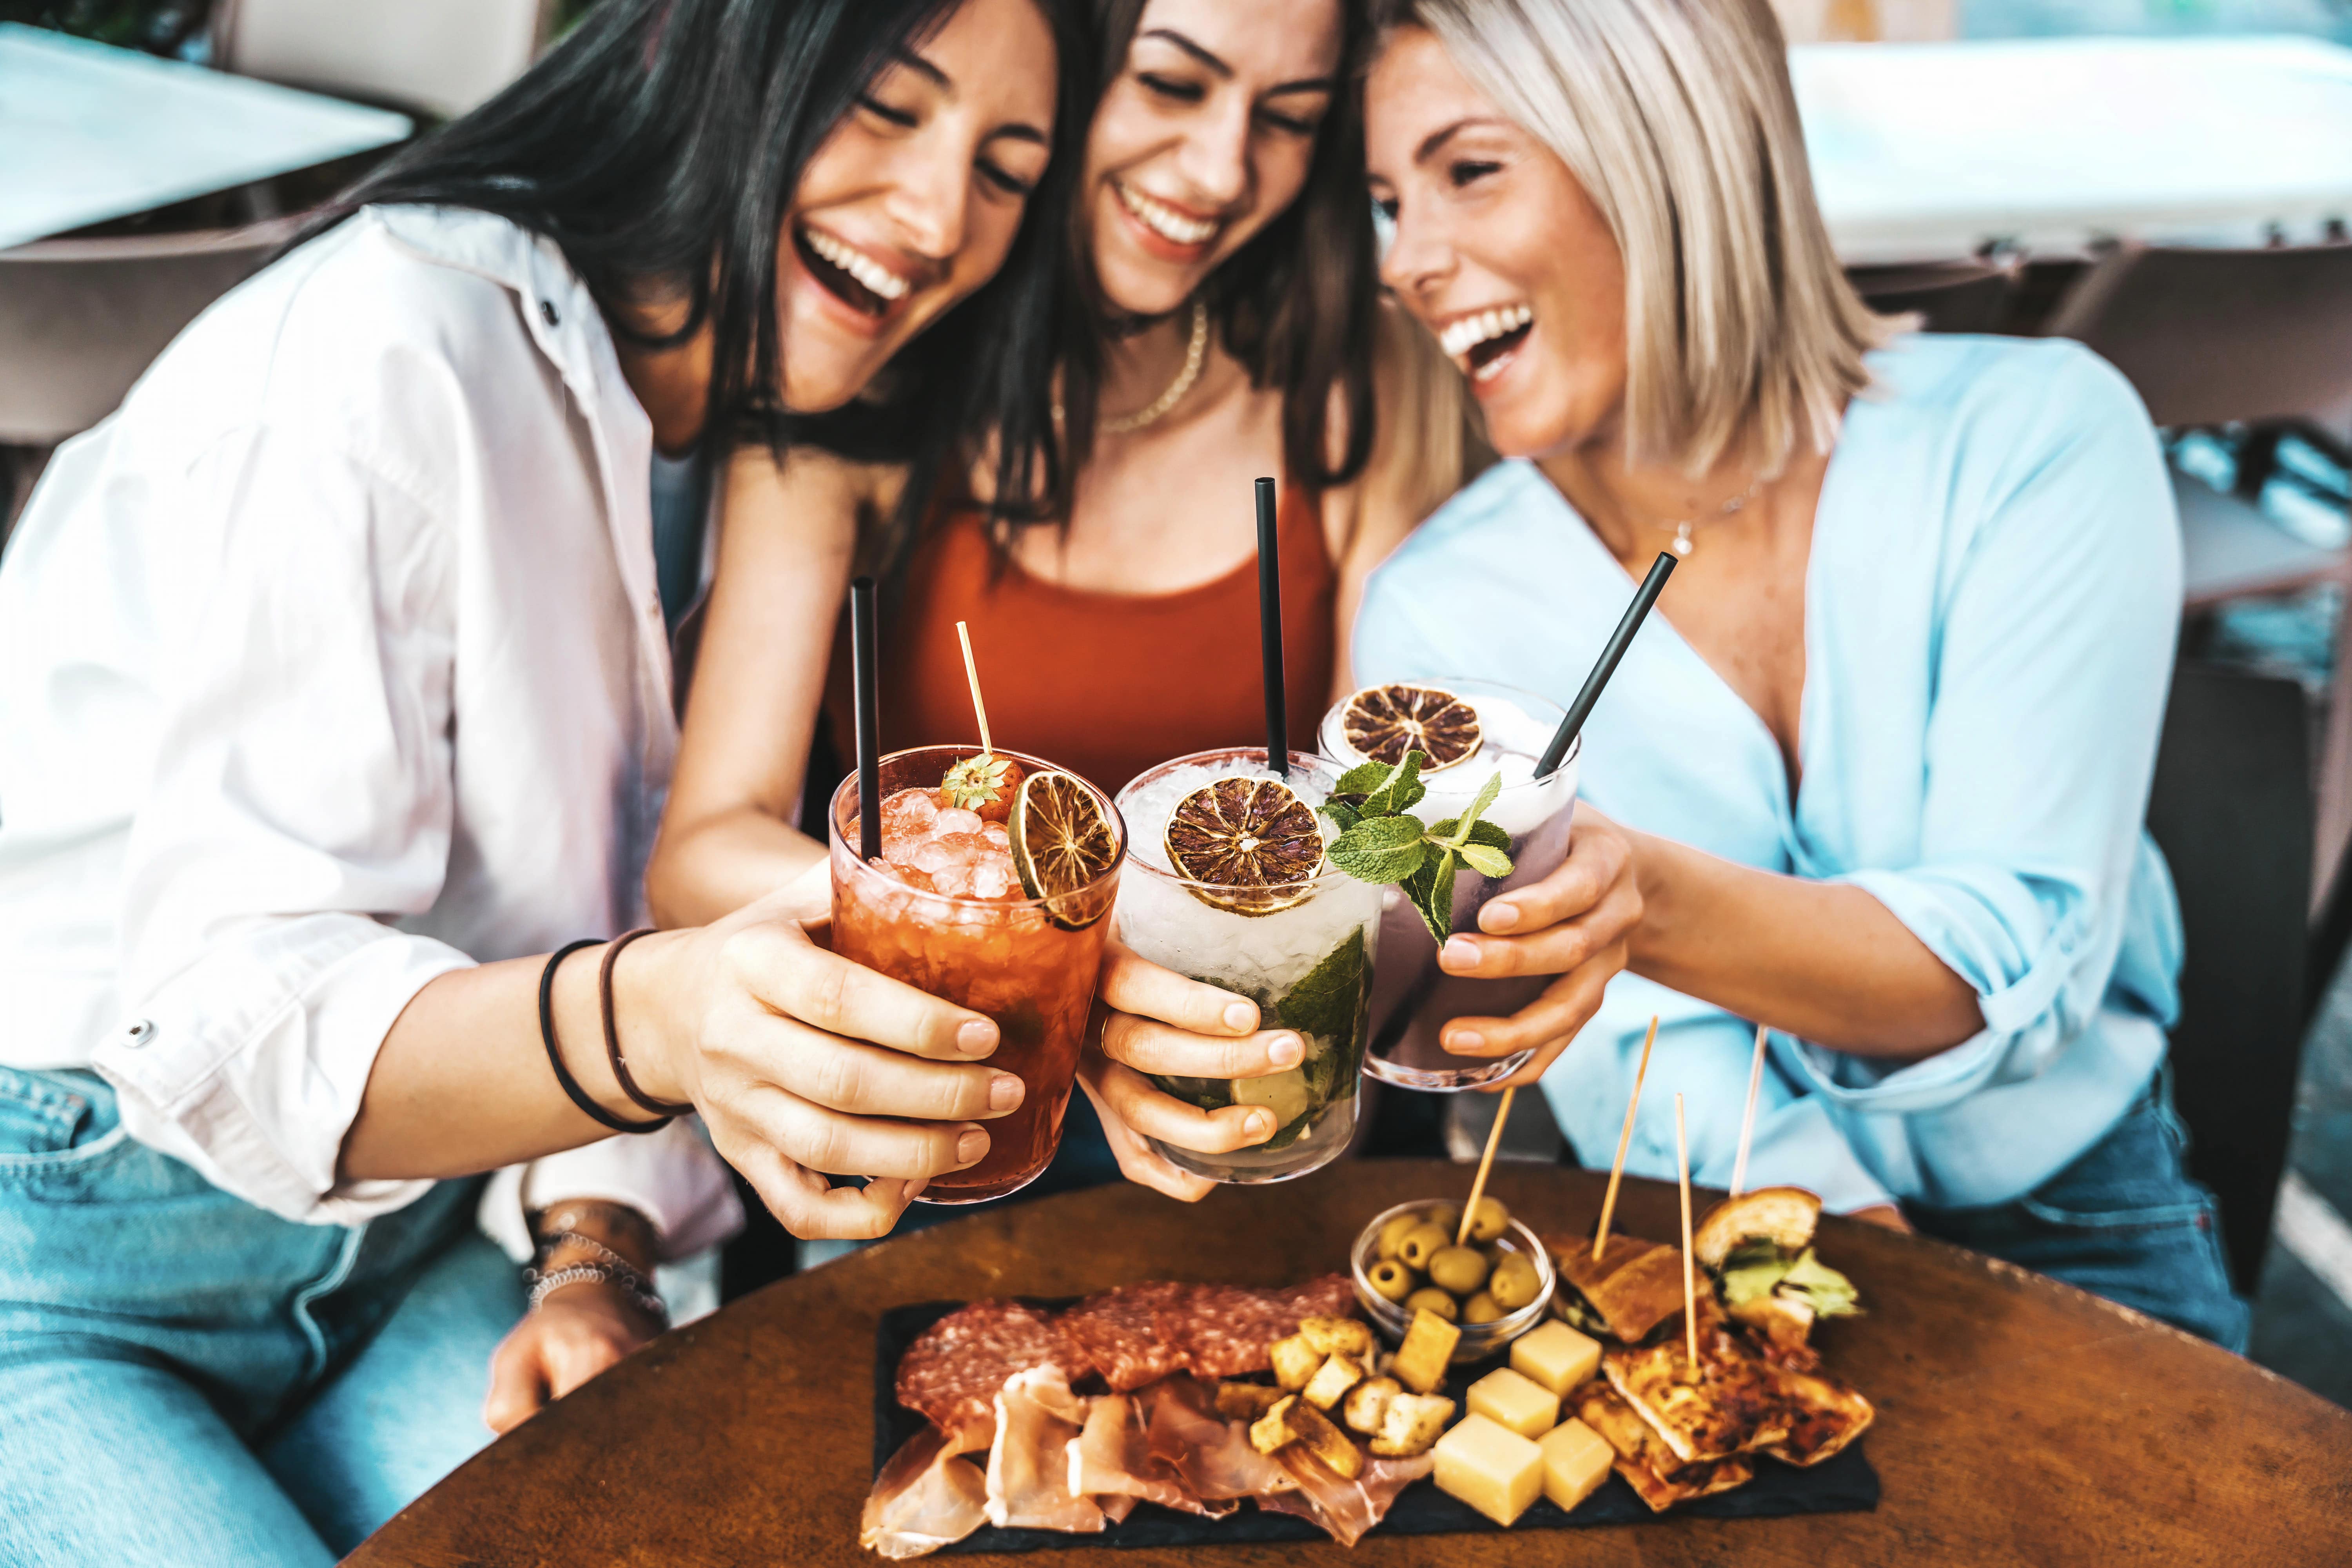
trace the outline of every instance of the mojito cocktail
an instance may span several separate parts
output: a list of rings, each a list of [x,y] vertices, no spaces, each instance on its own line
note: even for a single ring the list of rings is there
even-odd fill
[[[1453,884],[1450,931],[1475,931],[1477,912],[1493,897],[1550,875],[1566,857],[1575,799],[1579,742],[1557,769],[1538,778],[1539,758],[1563,716],[1560,708],[1538,696],[1492,682],[1463,678],[1366,688],[1333,707],[1319,731],[1320,746],[1343,770],[1369,761],[1392,765],[1415,750],[1424,755],[1418,781],[1428,792],[1409,812],[1432,827],[1465,814],[1490,781],[1499,776],[1500,791],[1481,815],[1509,837],[1510,875],[1493,879],[1464,866]],[[1449,976],[1437,964],[1437,942],[1425,920],[1401,890],[1389,890],[1380,941],[1384,959],[1371,1001],[1371,1038],[1364,1067],[1375,1079],[1420,1090],[1460,1090],[1497,1080],[1518,1069],[1531,1052],[1489,1059],[1453,1055],[1439,1044],[1444,1023],[1463,1016],[1507,1016],[1536,999],[1554,977],[1538,975],[1490,979]]]
[[[880,759],[881,857],[861,862],[858,779],[854,773],[835,791],[829,814],[834,950],[846,959],[995,1020],[1003,1038],[988,1063],[1023,1079],[1025,1099],[1012,1114],[983,1123],[992,1140],[988,1154],[969,1169],[932,1178],[918,1201],[962,1205],[1000,1196],[1024,1186],[1044,1170],[1056,1149],[1083,1044],[1125,849],[1125,830],[1112,804],[1083,781],[1034,758],[963,744],[902,751]]]
[[[1207,1110],[1235,1104],[1268,1106],[1278,1125],[1270,1141],[1232,1153],[1209,1154],[1153,1142],[1158,1152],[1183,1169],[1225,1183],[1265,1184],[1305,1174],[1340,1154],[1355,1132],[1370,993],[1380,934],[1382,889],[1330,868],[1323,853],[1332,827],[1316,812],[1340,772],[1323,759],[1294,753],[1286,781],[1265,768],[1264,750],[1233,748],[1179,757],[1132,780],[1117,797],[1135,846],[1119,892],[1116,919],[1120,940],[1152,963],[1252,999],[1260,1008],[1262,1028],[1288,1027],[1302,1036],[1306,1056],[1298,1067],[1262,1078],[1230,1079],[1154,1076],[1155,1084]]]

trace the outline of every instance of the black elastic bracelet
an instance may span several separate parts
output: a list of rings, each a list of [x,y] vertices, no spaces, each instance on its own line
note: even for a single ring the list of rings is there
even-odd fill
[[[565,958],[583,948],[598,944],[604,939],[587,938],[570,942],[551,954],[542,973],[539,994],[539,1016],[543,1046],[558,1082],[576,1107],[596,1122],[620,1132],[651,1131],[667,1121],[649,1124],[626,1121],[605,1110],[585,1092],[564,1063],[558,1046],[552,1009],[552,990],[557,969]]]
[[[653,928],[636,928],[612,940],[600,964],[598,984],[603,1031],[610,1067],[621,1089],[634,1104],[664,1119],[654,1126],[666,1125],[668,1120],[695,1110],[693,1105],[661,1101],[649,1096],[635,1082],[625,1063],[618,1039],[613,990],[613,973],[619,954],[630,942],[653,932]]]

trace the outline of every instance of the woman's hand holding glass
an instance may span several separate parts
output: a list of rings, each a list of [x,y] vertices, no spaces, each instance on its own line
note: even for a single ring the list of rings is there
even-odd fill
[[[1538,881],[1492,900],[1480,910],[1477,932],[1455,931],[1440,951],[1440,966],[1450,975],[1491,978],[1549,974],[1559,976],[1537,1000],[1507,1018],[1462,1017],[1445,1022],[1441,1039],[1449,1053],[1494,1058],[1530,1050],[1535,1054],[1512,1076],[1480,1087],[1486,1090],[1534,1084],[1599,1008],[1607,983],[1627,965],[1628,942],[1643,913],[1630,839],[1614,823],[1579,802],[1567,856],[1559,868]]]
[[[694,1104],[719,1153],[747,1179],[787,1229],[800,1237],[870,1238],[887,1234],[929,1178],[976,1163],[990,1148],[984,1123],[1019,1107],[1025,1089],[1018,1077],[985,1064],[1001,1039],[994,1022],[834,955],[820,942],[829,921],[829,874],[821,865],[786,889],[708,927],[644,939],[615,968],[615,1013],[631,1070],[652,1099]],[[865,1187],[832,1187],[827,1173],[870,1177]]]
[[[1097,1028],[1079,1068],[1078,1079],[1102,1121],[1106,1136],[1127,1179],[1185,1201],[1198,1201],[1219,1184],[1175,1166],[1148,1145],[1147,1137],[1205,1153],[1226,1153],[1261,1143],[1279,1131],[1276,1118],[1266,1107],[1231,1105],[1207,1111],[1155,1088],[1145,1074],[1224,1079],[1266,1076],[1298,1066],[1306,1043],[1294,1029],[1261,1029],[1256,1004],[1231,992],[1194,981],[1143,959],[1113,937],[1106,944],[1097,1004]]]

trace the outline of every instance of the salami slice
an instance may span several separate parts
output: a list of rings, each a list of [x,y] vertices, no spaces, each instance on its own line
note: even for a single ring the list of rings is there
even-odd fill
[[[1060,1316],[1059,1326],[1100,1372],[1112,1391],[1124,1393],[1145,1386],[1183,1368],[1182,1347],[1171,1330],[1171,1318],[1185,1297],[1197,1288],[1171,1282],[1156,1283],[1122,1287],[1087,1299]]]
[[[900,1403],[924,1415],[944,1431],[969,1421],[992,1419],[994,1395],[1014,1374],[1048,1363],[1058,1365],[1073,1379],[1088,1369],[1082,1354],[1048,1315],[1017,1302],[992,1300],[971,1303],[938,1321],[905,1351],[897,1371],[896,1394]]]
[[[1271,1344],[1296,1332],[1302,1318],[1351,1314],[1353,1308],[1352,1287],[1346,1276],[1332,1275],[1284,1289],[1268,1290],[1226,1286],[1201,1286],[1178,1308],[1176,1331],[1189,1370],[1204,1380],[1233,1377],[1269,1368]]]

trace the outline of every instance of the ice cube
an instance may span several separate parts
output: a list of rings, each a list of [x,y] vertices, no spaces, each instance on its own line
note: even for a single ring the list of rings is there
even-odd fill
[[[1000,847],[1009,847],[1010,838],[1009,830],[1004,823],[992,820],[985,823],[982,831],[984,836],[992,844]]]
[[[940,810],[929,831],[936,837],[953,835],[979,835],[984,826],[979,814],[960,807],[948,807]]]
[[[919,838],[929,834],[940,810],[930,792],[916,787],[897,792],[884,800],[882,807],[882,829],[885,840],[911,837]]]
[[[990,900],[1003,899],[1008,896],[1013,883],[1012,868],[1008,858],[989,857],[979,863],[972,871],[972,890],[975,897]]]

